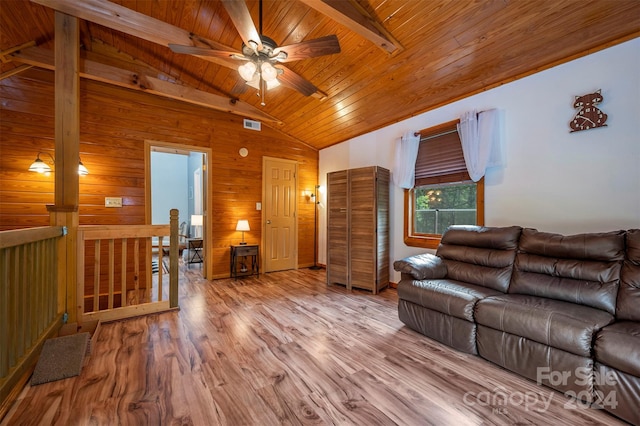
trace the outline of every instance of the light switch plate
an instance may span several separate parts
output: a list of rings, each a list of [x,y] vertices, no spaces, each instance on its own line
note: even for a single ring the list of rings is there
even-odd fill
[[[256,210],[260,211],[262,207],[261,202],[256,202]]]
[[[117,208],[122,207],[122,197],[105,197],[105,207]]]

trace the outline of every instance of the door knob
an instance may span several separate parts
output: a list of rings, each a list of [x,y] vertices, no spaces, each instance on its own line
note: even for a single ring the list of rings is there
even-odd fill
[[[266,224],[271,224],[271,222],[272,221],[268,220],[267,219]]]

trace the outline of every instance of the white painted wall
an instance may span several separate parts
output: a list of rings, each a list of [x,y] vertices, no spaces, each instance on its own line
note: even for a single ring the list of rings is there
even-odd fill
[[[188,155],[183,155],[151,151],[151,186],[152,208],[152,224],[169,224],[169,213],[172,208],[177,208],[179,211],[179,223],[185,222],[190,222],[189,210],[188,187]]]
[[[393,169],[395,143],[405,131],[423,129],[456,119],[466,110],[500,109],[503,117],[505,167],[488,171],[485,180],[485,222],[487,226],[517,225],[566,234],[607,231],[640,227],[640,37],[630,41],[459,101],[320,151],[319,172],[320,185],[326,185],[326,173],[337,170],[375,165]],[[592,92],[600,88],[605,99],[599,106],[608,116],[607,127],[569,134],[569,123],[576,111],[572,106],[574,98]],[[403,239],[403,190],[391,186],[391,227],[390,260],[396,260],[425,250],[405,246]],[[325,197],[321,194],[319,214],[319,263],[326,263],[326,224]],[[399,276],[391,267],[393,281],[398,282]]]

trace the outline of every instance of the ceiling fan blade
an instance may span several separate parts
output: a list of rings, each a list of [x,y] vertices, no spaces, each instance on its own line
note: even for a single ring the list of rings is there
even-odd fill
[[[280,47],[276,48],[271,56],[278,61],[283,63],[332,54],[339,53],[341,52],[340,44],[336,35],[325,36],[320,38]],[[275,56],[282,51],[286,52],[288,56],[286,59],[279,59]]]
[[[248,8],[244,0],[222,0],[223,5],[228,13],[233,23],[246,46],[251,46],[251,41],[257,45],[257,51],[262,50],[262,42],[259,34],[254,24]]]
[[[310,96],[318,91],[317,87],[310,82],[289,69],[285,68],[283,73],[278,75],[278,81],[282,84],[289,87],[294,89],[306,96]]]
[[[176,53],[203,56],[218,57],[227,58],[234,57],[234,55],[240,55],[240,53],[231,51],[225,51],[208,48],[199,47],[193,46],[188,46],[173,44],[169,44],[168,46],[172,51]]]

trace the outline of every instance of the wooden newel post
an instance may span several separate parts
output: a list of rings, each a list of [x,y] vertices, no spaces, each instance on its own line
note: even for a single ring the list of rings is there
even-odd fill
[[[65,226],[69,233],[58,242],[58,289],[59,312],[64,312],[70,322],[76,322],[77,290],[76,286],[78,273],[85,273],[77,270],[77,233],[79,222],[79,178],[78,174],[79,154],[79,110],[80,88],[79,65],[79,27],[78,18],[55,11],[55,144],[54,205],[47,206],[50,216],[50,225],[55,226]]]
[[[179,248],[178,233],[179,209],[170,209],[170,257],[169,261],[170,265],[169,270],[169,300],[171,308],[178,308],[178,264]]]

